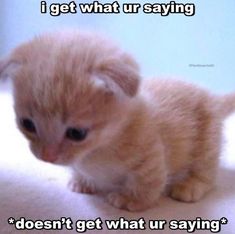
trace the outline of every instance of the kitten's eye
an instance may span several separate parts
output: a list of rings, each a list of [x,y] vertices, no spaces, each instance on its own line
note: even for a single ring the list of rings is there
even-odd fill
[[[36,128],[32,120],[25,118],[26,119],[22,119],[20,122],[22,127],[27,131],[32,133],[36,133]]]
[[[68,128],[66,132],[66,137],[71,140],[76,141],[82,141],[86,138],[88,130],[87,129],[79,128],[81,129],[72,128]]]

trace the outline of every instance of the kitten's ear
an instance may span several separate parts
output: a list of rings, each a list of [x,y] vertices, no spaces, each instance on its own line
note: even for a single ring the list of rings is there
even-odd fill
[[[0,79],[4,79],[11,76],[16,70],[18,67],[20,65],[9,57],[8,58],[0,59]]]
[[[105,82],[106,86],[106,88],[110,88],[111,90],[115,92],[115,89],[121,89],[127,96],[131,97],[135,96],[138,90],[140,80],[139,69],[139,68],[136,62],[129,55],[125,54],[122,54],[117,57],[118,58],[114,57],[105,59],[99,66],[100,79],[101,79]]]
[[[2,58],[4,59],[0,59],[0,79],[5,79],[10,76],[11,76],[12,72],[13,74],[14,72],[18,66],[16,62],[13,61],[9,58]]]

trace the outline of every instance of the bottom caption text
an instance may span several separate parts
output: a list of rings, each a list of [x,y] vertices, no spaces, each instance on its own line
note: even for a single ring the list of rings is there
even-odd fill
[[[144,217],[137,220],[128,220],[122,217],[116,220],[103,220],[99,218],[92,220],[76,220],[76,223],[70,218],[63,217],[57,220],[32,220],[22,217],[18,219],[12,217],[7,220],[10,225],[14,225],[15,229],[20,230],[75,230],[79,233],[83,233],[89,230],[103,230],[103,226],[109,230],[144,230],[148,229],[153,230],[163,230],[167,228],[174,230],[183,230],[189,233],[193,233],[197,230],[207,230],[213,233],[217,233],[221,231],[223,225],[226,225],[228,222],[227,218],[223,217],[217,220],[209,220],[198,217],[193,220],[172,220],[168,221],[164,220],[151,220],[145,221]]]

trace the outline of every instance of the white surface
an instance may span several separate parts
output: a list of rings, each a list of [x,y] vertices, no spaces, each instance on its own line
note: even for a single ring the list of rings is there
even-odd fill
[[[123,217],[136,220],[143,217],[147,223],[149,219],[156,220],[160,220],[165,219],[169,221],[173,219],[181,220],[184,219],[194,219],[197,217],[204,219],[219,219],[225,216],[228,220],[228,224],[221,226],[221,233],[229,234],[235,233],[235,185],[234,181],[235,175],[235,149],[234,145],[235,125],[235,118],[231,117],[226,123],[226,133],[227,143],[224,148],[221,168],[216,189],[198,203],[188,204],[175,201],[169,198],[162,198],[159,202],[158,206],[144,212],[132,213],[116,209],[103,202],[103,200],[95,196],[78,194],[70,192],[66,186],[68,177],[66,171],[61,168],[40,162],[33,157],[29,151],[26,142],[16,128],[14,122],[14,117],[10,95],[4,92],[0,92],[0,105],[1,109],[0,126],[0,225],[0,234],[31,233],[77,233],[75,229],[71,231],[61,230],[63,231],[16,231],[13,225],[9,225],[7,221],[10,216],[16,219],[23,217],[27,219],[59,219],[62,217],[71,217],[74,223],[80,219],[95,219],[99,217],[104,221],[106,219],[116,219]],[[188,233],[185,231],[170,231],[166,225],[165,231],[154,231],[148,230],[142,231],[148,233]],[[107,231],[103,223],[104,230],[100,231],[92,231],[87,233],[133,233],[130,231]],[[193,233],[211,233],[208,231],[196,231]]]

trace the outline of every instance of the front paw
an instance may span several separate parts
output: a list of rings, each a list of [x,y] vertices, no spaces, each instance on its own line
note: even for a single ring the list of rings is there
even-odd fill
[[[79,193],[83,193],[92,194],[96,193],[96,190],[95,185],[90,182],[86,181],[85,180],[80,178],[81,179],[74,179],[74,178],[69,181],[68,186],[69,187],[71,191]]]
[[[180,183],[173,185],[173,186],[170,193],[171,197],[177,200],[187,202],[195,202],[199,200],[210,190],[212,186],[209,184],[207,184],[197,179],[193,178],[189,178],[184,181]]]
[[[108,194],[106,198],[107,202],[113,206],[120,209],[124,209],[130,211],[140,211],[149,208],[150,204],[147,204],[145,200],[134,199],[126,195],[116,192],[112,192]]]

